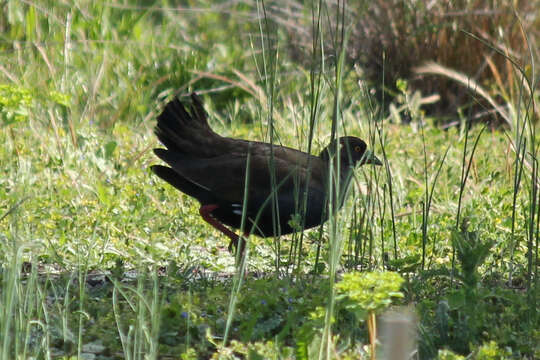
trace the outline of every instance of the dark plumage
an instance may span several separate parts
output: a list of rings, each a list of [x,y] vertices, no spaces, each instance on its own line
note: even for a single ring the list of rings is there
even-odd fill
[[[340,186],[343,190],[348,184],[355,164],[381,164],[361,139],[354,137],[341,137],[326,147],[318,157],[291,148],[264,143],[223,137],[212,131],[207,122],[207,116],[198,95],[192,94],[190,110],[186,110],[183,104],[176,98],[167,104],[158,118],[155,133],[166,149],[159,148],[154,150],[156,155],[169,166],[154,165],[150,168],[154,173],[182,192],[197,199],[201,204],[200,213],[204,220],[231,238],[231,245],[237,246],[238,236],[222,224],[239,229],[244,210],[246,219],[244,232],[265,237],[288,234],[294,231],[290,224],[291,216],[301,213],[305,191],[307,190],[307,200],[303,228],[307,229],[318,225],[326,220],[329,160],[339,144],[339,161],[335,157],[334,164],[339,163]],[[249,167],[247,202],[244,206],[247,167]],[[333,172],[337,175],[337,164]],[[338,206],[343,202],[339,199]]]

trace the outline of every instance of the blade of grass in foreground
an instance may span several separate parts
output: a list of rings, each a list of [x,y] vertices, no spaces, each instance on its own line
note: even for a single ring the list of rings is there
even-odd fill
[[[329,161],[329,180],[327,186],[328,195],[327,199],[328,203],[328,225],[329,240],[329,292],[326,300],[327,304],[322,339],[319,351],[319,359],[330,359],[333,353],[335,344],[333,344],[332,325],[334,316],[335,298],[335,284],[337,271],[344,245],[345,238],[343,230],[346,216],[343,212],[338,213],[341,198],[348,189],[343,189],[340,183],[341,176],[340,171],[340,147],[336,145],[335,157]],[[345,3],[338,3],[336,14],[336,35],[334,45],[334,56],[338,60],[335,66],[335,78],[333,79],[334,97],[334,102],[332,122],[331,141],[338,137],[341,113],[340,108],[342,85],[344,69],[344,63],[348,33],[345,29]],[[322,3],[319,5],[322,10]]]
[[[456,217],[456,222],[455,227],[456,231],[459,231],[461,218],[462,201],[463,195],[468,177],[474,155],[476,149],[481,136],[486,128],[487,128],[487,124],[483,126],[476,138],[469,158],[468,162],[466,161],[467,153],[467,149],[469,130],[469,124],[464,123],[465,129],[465,135],[462,159],[461,174],[460,186],[458,198],[458,207]],[[451,284],[453,283],[455,274],[455,265],[456,249],[454,244],[452,244],[451,277]]]

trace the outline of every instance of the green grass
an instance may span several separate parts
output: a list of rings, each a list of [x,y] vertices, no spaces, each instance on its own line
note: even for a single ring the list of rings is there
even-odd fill
[[[99,353],[105,358],[233,358],[234,354],[251,358],[368,358],[368,331],[358,306],[333,296],[333,278],[353,270],[393,270],[404,276],[403,298],[395,304],[413,304],[418,318],[418,350],[421,358],[434,358],[442,348],[464,355],[530,358],[539,357],[538,276],[537,137],[530,104],[512,103],[514,128],[484,129],[480,126],[467,127],[464,115],[460,125],[443,131],[417,107],[417,98],[403,85],[400,107],[412,117],[410,126],[394,120],[404,113],[384,119],[358,74],[344,65],[341,74],[330,60],[322,66],[316,53],[311,70],[291,61],[284,50],[287,38],[278,23],[258,22],[248,5],[238,4],[223,13],[210,3],[186,4],[187,10],[177,11],[167,2],[145,2],[127,6],[83,1],[72,4],[1,2],[0,69],[0,189],[0,333],[2,359],[25,358],[79,357],[85,353]],[[226,249],[228,241],[198,217],[198,204],[150,174],[149,166],[158,162],[151,149],[159,145],[152,131],[155,117],[167,96],[202,90],[212,126],[220,135],[270,141],[317,153],[328,143],[332,130],[370,139],[376,153],[388,161],[388,167],[359,169],[348,199],[337,220],[326,225],[321,238],[318,229],[277,240],[251,237],[246,280],[234,283],[235,259]]]

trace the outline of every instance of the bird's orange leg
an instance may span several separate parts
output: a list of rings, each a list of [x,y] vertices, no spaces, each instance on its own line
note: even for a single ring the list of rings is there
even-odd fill
[[[212,212],[220,206],[213,204],[208,205],[204,205],[200,207],[199,212],[201,216],[205,221],[224,234],[231,239],[228,249],[232,252],[233,246],[243,256],[245,249],[245,241],[243,238],[240,242],[240,247],[239,244],[239,236],[235,233],[226,227],[212,216]]]

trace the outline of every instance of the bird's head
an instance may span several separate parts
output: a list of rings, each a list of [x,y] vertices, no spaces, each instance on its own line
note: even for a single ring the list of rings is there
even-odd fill
[[[321,152],[320,156],[323,160],[327,161],[339,150],[341,166],[351,166],[367,164],[382,165],[382,163],[367,146],[365,142],[359,138],[351,136],[345,136],[334,140]]]

